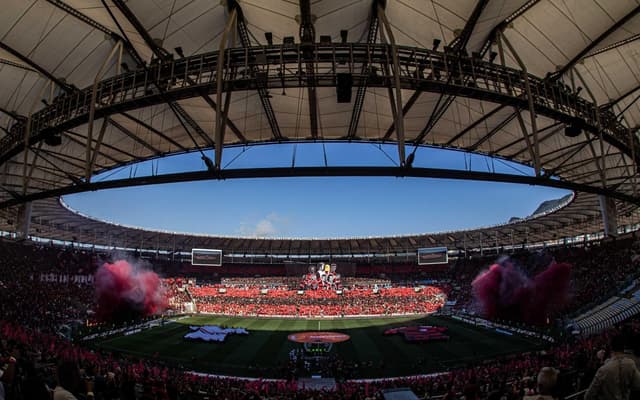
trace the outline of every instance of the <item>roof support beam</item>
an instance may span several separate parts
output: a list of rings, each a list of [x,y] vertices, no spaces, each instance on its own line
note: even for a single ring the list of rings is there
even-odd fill
[[[604,195],[634,204],[640,205],[640,199],[627,194],[613,191],[608,189],[571,182],[532,176],[495,173],[475,171],[423,168],[375,167],[298,167],[293,169],[288,167],[277,168],[223,169],[215,178],[220,179],[232,179],[278,177],[320,177],[355,176],[383,176],[435,178],[466,180],[490,181],[554,187],[571,190]],[[19,199],[0,202],[0,209],[35,200],[92,190],[99,190],[122,187],[147,185],[174,182],[209,180],[214,178],[208,171],[195,171],[182,173],[147,176],[96,182],[29,194]]]
[[[554,136],[565,126],[560,122],[556,122],[538,131],[541,133],[551,129],[549,133],[539,139],[539,144]],[[500,148],[495,150],[494,153],[500,153],[510,147],[521,142],[527,139],[521,138],[514,141],[505,145]],[[519,150],[519,151],[508,156],[505,158],[512,159],[517,157],[524,152],[528,150],[528,148],[524,148]],[[541,160],[544,156],[540,154]],[[528,136],[531,138],[531,135]]]
[[[41,152],[40,157],[44,162],[50,166],[55,170],[61,173],[73,182],[77,184],[82,182],[78,179],[78,178],[59,167],[56,163],[51,162],[43,153],[45,152]],[[47,173],[54,174],[50,171],[47,171]]]
[[[55,178],[64,179],[68,179],[67,175],[62,175],[58,173],[55,169],[47,167],[43,165],[39,165],[34,168],[44,173],[49,175],[53,178],[49,179],[36,176],[31,178],[31,182],[36,182],[43,183],[49,186],[58,187],[63,187],[60,181],[55,180]],[[9,173],[6,177],[15,178],[16,181],[22,178],[22,175]],[[38,158],[43,159],[41,154],[40,154]],[[46,185],[42,187],[47,187]]]
[[[616,119],[620,119],[626,111],[636,103],[640,98],[640,94],[634,98],[631,102],[615,115]]]
[[[539,158],[536,153],[535,149],[530,139],[530,136],[527,130],[526,125],[519,109],[516,109],[515,114],[517,118],[521,133],[526,144],[526,148],[529,152],[530,156],[530,159],[533,163],[536,170],[536,175],[540,175],[540,162]]]
[[[241,142],[246,144],[248,141],[238,128],[233,121],[227,118],[226,122],[228,127]],[[214,101],[205,93],[201,94],[201,98],[208,104],[213,111],[217,112],[218,107]],[[207,135],[206,138],[211,146],[213,143]]]
[[[574,175],[571,175],[567,178],[575,181],[580,179],[589,177],[597,174],[598,175],[606,174],[609,171],[624,168],[624,166],[616,166],[607,168],[602,171],[600,169],[594,170],[578,173]],[[599,184],[602,178],[596,179],[584,183],[591,185]]]
[[[93,129],[97,96],[97,87],[107,69],[108,64],[112,61],[113,57],[117,55],[116,65],[117,75],[120,73],[120,68],[122,57],[123,43],[119,40],[113,47],[111,51],[96,74],[92,90],[87,135],[88,139],[86,145],[86,162],[85,179],[88,183],[91,178],[91,162],[92,156],[91,151],[91,145],[93,137]],[[107,124],[110,117],[105,117],[101,132],[101,136],[96,146],[99,146]]]
[[[34,153],[34,157],[29,168],[29,170],[28,174],[24,177],[23,184],[23,189],[22,193],[24,196],[27,192],[29,183],[32,178],[37,162],[38,157],[42,148],[42,146],[43,142],[39,142],[37,145],[35,152],[32,148],[28,148]]]
[[[123,37],[117,34],[81,13],[65,4],[59,0],[48,0],[48,1],[75,16],[85,23],[110,35],[119,40],[123,40],[126,48],[131,55],[141,67],[144,67],[144,62],[131,43],[128,38],[117,19],[112,13],[105,0],[102,0],[102,3],[122,33]],[[189,125],[212,147],[213,142],[204,131],[177,102],[168,102],[169,106],[182,126],[191,138],[191,135],[183,120]],[[246,142],[246,141],[237,128],[231,121],[228,121],[232,130],[238,137],[241,141]],[[153,50],[155,47],[160,52],[169,53],[159,47],[152,40],[146,44]],[[215,111],[215,103],[206,95],[201,96]],[[122,2],[122,6],[127,7]],[[135,18],[134,14],[129,14]]]
[[[515,118],[520,113],[516,112],[506,118],[497,125],[492,129],[485,135],[469,147],[468,146],[468,150],[474,151],[480,146],[492,137],[501,130]]]
[[[599,54],[613,50],[633,42],[640,39],[640,34],[636,34],[627,38],[614,43],[597,50],[591,52],[583,57],[583,60],[587,58],[595,56]]]
[[[414,141],[416,145],[420,144],[441,118],[455,100],[456,96],[451,94],[447,95],[442,91],[426,125],[417,136]],[[471,34],[484,8],[489,0],[478,0],[478,1],[460,36],[452,42],[453,52],[458,55],[463,54]],[[450,72],[446,82],[450,82],[454,75]],[[416,151],[416,147],[413,153]]]
[[[594,145],[591,143],[597,139],[592,138],[587,141],[581,144],[579,148],[573,151],[566,153],[570,153],[569,157],[564,158],[562,162],[555,167],[550,173],[556,174],[560,174],[565,172],[569,170],[581,167],[582,166],[587,165],[594,160],[589,158],[583,159],[569,163],[569,161],[578,154],[581,153],[584,148],[588,146],[591,147]],[[596,167],[599,168],[599,163]],[[565,153],[563,156],[567,154]]]
[[[609,109],[611,108],[627,97],[631,95],[637,91],[640,90],[640,85],[638,85],[633,88],[619,96],[617,99],[612,100],[609,102],[601,106],[602,109]]]
[[[441,92],[433,111],[430,116],[425,127],[421,131],[415,139],[414,142],[417,145],[421,144],[426,136],[427,136],[453,102],[457,96],[451,95],[447,95],[445,99],[444,91],[442,94]],[[444,97],[444,102],[441,101]]]
[[[481,15],[489,0],[477,0],[476,5],[472,13],[468,19],[460,35],[455,38],[449,45],[458,52],[464,52],[473,31]]]
[[[61,133],[70,140],[79,145],[84,146],[87,139],[87,137],[79,134],[70,130],[68,130]],[[108,144],[109,143],[103,143],[102,146],[108,149],[113,150],[130,158],[135,159],[138,158],[131,153],[121,149]],[[117,164],[122,164],[125,162],[112,157],[105,153],[101,153],[102,156],[108,159]],[[111,119],[110,123],[113,121]]]
[[[525,88],[528,104],[533,139],[532,154],[533,155],[532,159],[534,166],[536,176],[540,176],[541,167],[539,157],[540,152],[539,147],[537,123],[537,117],[533,101],[533,97],[531,89],[526,66],[506,37],[500,32],[498,32],[497,39],[501,61],[504,66],[505,62],[502,46],[503,41],[512,55],[520,66],[525,84]],[[523,133],[528,141],[528,135],[525,130]],[[524,127],[524,123],[520,126]]]
[[[0,58],[0,64],[9,66],[23,70],[30,72],[36,72],[37,74],[37,71],[23,64],[14,62],[3,58]]]
[[[365,77],[363,83],[358,87],[350,121],[347,138],[352,139],[356,137],[360,117],[364,103],[364,99],[366,94],[368,76],[367,72],[371,66],[365,61],[362,65],[361,74]],[[372,0],[372,7],[369,16],[369,26],[367,36],[367,43],[371,44],[375,43],[378,34],[379,24],[377,8],[379,0]]]
[[[263,80],[256,76],[258,71],[255,66],[250,69],[252,77],[257,78],[256,81],[257,91],[268,122],[272,132],[272,136],[279,141],[284,139],[270,101],[270,96],[265,83]],[[227,6],[230,12],[235,9],[237,13],[237,32],[242,46],[246,48],[251,46],[249,35],[249,31],[247,27],[243,12],[240,6],[236,0],[227,0]]]
[[[157,58],[161,60],[166,58],[169,54],[168,52],[157,45],[155,43],[148,32],[134,14],[125,3],[123,0],[112,0],[113,3],[129,22],[136,30],[141,37]]]
[[[600,112],[596,112],[596,120],[598,129],[597,133],[600,147],[601,156],[598,164],[598,158],[596,158],[595,152],[591,143],[588,144],[591,146],[591,151],[596,161],[596,165],[598,165],[601,173],[602,182],[602,186],[605,187],[607,186],[605,169],[606,169],[604,146],[604,140],[602,131],[602,127],[600,117]],[[572,79],[574,72],[584,87],[586,91],[591,98],[593,103],[597,110],[599,110],[597,100],[593,93],[585,81],[580,73],[577,69],[572,69]]]
[[[53,82],[62,89],[66,91],[71,91],[70,86],[59,78],[56,77],[48,71],[32,60],[28,57],[22,54],[8,45],[0,41],[0,48],[6,51],[15,57],[35,70],[43,76]]]
[[[632,174],[633,178],[633,193],[635,197],[637,190],[637,178],[638,165],[636,157],[635,148],[635,139],[631,129],[628,129],[628,138],[630,145],[632,157],[632,170],[634,173]]]
[[[134,14],[122,0],[112,0],[114,4],[136,30],[143,39],[145,43],[159,60],[165,60],[173,57],[168,51],[156,44],[148,32]],[[184,109],[177,102],[167,101],[167,103],[184,129],[194,142],[194,145],[199,148],[185,124],[186,123],[210,145],[212,144],[211,140],[206,133]],[[207,103],[212,102],[206,95],[201,95]],[[120,26],[114,15],[110,13],[115,22]],[[161,93],[165,92],[160,86],[156,86]],[[105,0],[102,0],[106,8]]]
[[[476,128],[481,124],[507,106],[505,105],[500,105],[489,112],[483,115],[483,116],[472,123],[456,135],[446,143],[446,146],[450,146],[464,136],[469,132]]]
[[[402,109],[402,115],[406,115],[408,112],[418,99],[423,92],[420,90],[416,90],[408,100],[405,104]],[[383,138],[385,141],[389,139],[393,133],[395,129],[395,120],[389,127],[386,132]]]
[[[47,2],[93,28],[98,30],[110,36],[115,42],[122,41],[127,51],[136,61],[136,63],[142,65],[144,62],[138,54],[134,47],[126,37],[124,38],[103,25],[60,0],[47,0]],[[103,1],[106,9],[111,14],[110,10]],[[117,21],[113,20],[118,24]]]
[[[29,172],[29,176],[27,176],[28,162],[28,156],[30,147],[28,139],[30,135],[32,127],[32,118],[35,108],[38,103],[37,99],[41,99],[47,90],[53,92],[53,88],[56,83],[52,80],[45,82],[36,98],[32,103],[24,131],[23,163],[23,195],[25,195],[28,189],[28,185],[35,163],[35,158]],[[38,153],[41,148],[41,144],[38,144]]]
[[[554,154],[558,152],[562,152],[562,154],[551,159],[545,161],[545,164],[549,165],[560,159],[562,159],[569,154],[569,157],[563,160],[560,164],[553,168],[553,172],[555,173],[557,169],[562,167],[565,163],[579,153],[588,145],[590,141],[595,140],[594,138],[587,138],[586,142],[581,142],[559,149],[555,150],[544,155],[546,157]]]
[[[92,174],[96,161],[98,154],[100,154],[100,147],[103,141],[104,135],[109,122],[109,118],[107,117],[103,119],[103,120],[98,137],[94,146],[91,145],[91,142],[88,141],[87,145],[90,150],[93,146],[93,150],[91,152],[91,158],[89,163],[87,166],[86,174],[88,181]]]
[[[234,48],[235,38],[235,34],[232,32],[237,25],[237,9],[232,9],[221,38],[219,46],[219,57],[217,61],[216,82],[216,89],[217,103],[219,106],[222,102],[224,74],[225,51],[228,45]],[[225,102],[224,107],[216,109],[216,117],[214,143],[215,147],[215,168],[218,172],[222,167],[222,153],[224,145],[224,141],[225,129],[228,112],[228,107],[230,103],[230,99],[231,91],[226,91]],[[228,36],[231,31],[231,37]]]
[[[135,61],[140,68],[145,68],[145,62],[133,46],[126,33],[122,28],[119,22],[107,4],[105,0],[101,0],[104,7],[120,30],[122,34],[122,36],[114,32],[92,19],[76,10],[60,0],[46,0],[50,3],[82,21],[95,29],[97,29],[111,36],[114,40],[122,42],[127,51]],[[188,129],[184,124],[183,119],[207,142],[211,145],[214,144],[206,134],[179,104],[175,102],[168,102],[168,104],[178,120],[190,136]],[[165,50],[158,47],[149,37],[148,33],[145,35],[139,32],[144,39],[147,38],[151,40],[146,43],[150,49],[159,52],[169,54]],[[130,21],[134,27],[141,26],[139,22],[124,3],[120,2],[116,6],[120,5],[128,10],[128,13],[122,12],[125,16],[129,15],[134,18],[137,24]],[[206,97],[205,101],[212,102],[206,95],[202,97]]]
[[[318,108],[317,95],[315,81],[315,67],[313,61],[313,46],[303,47],[303,59],[308,60],[305,64],[306,66],[306,79],[308,83],[307,88],[309,110],[311,135],[313,139],[318,139]],[[300,40],[302,45],[307,44],[313,44],[315,41],[315,29],[313,23],[311,12],[311,0],[299,0],[300,18]]]
[[[484,57],[493,44],[497,39],[498,34],[506,29],[506,27],[516,19],[525,13],[539,2],[541,0],[530,0],[522,6],[493,28],[489,34],[480,51],[482,57]]]
[[[174,140],[147,123],[127,113],[122,113],[123,116],[128,119],[160,137],[164,140],[172,144],[178,149],[182,151],[187,151],[187,149],[183,146]]]
[[[110,124],[115,127],[120,131],[133,140],[151,151],[157,156],[161,155],[162,153],[161,151],[142,139],[114,120],[110,120]]]
[[[384,8],[382,4],[378,3],[377,5],[378,19],[382,22],[383,30],[380,30],[380,36],[383,41],[389,40],[392,56],[393,77],[395,80],[395,108],[392,103],[392,110],[395,110],[394,117],[398,148],[399,161],[401,167],[405,166],[406,161],[405,152],[404,121],[402,98],[402,91],[400,83],[400,78],[401,72],[397,52],[395,39],[393,35],[392,29],[386,17]],[[390,100],[393,101],[393,92],[389,90],[390,95]]]
[[[640,5],[638,5],[630,12],[604,32],[583,49],[556,72],[552,75],[551,79],[555,80],[560,78],[574,66],[578,62],[593,49],[604,40],[634,17],[640,12]]]
[[[209,136],[196,122],[179,103],[174,101],[169,101],[167,104],[175,116],[179,123],[187,133],[194,143],[195,147],[199,147],[197,143],[189,131],[187,125],[193,129],[209,146],[213,146],[213,142]]]
[[[70,155],[64,155],[60,154],[44,149],[40,150],[49,156],[67,164],[80,171],[84,171],[84,160]]]
[[[0,112],[5,114],[17,121],[23,121],[27,119],[27,117],[20,115],[12,111],[6,109],[2,107],[0,107]]]

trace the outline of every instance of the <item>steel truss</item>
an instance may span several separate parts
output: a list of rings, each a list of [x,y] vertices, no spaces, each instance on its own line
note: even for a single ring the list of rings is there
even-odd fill
[[[596,135],[635,159],[640,159],[631,149],[640,149],[637,144],[630,143],[627,129],[610,109],[601,107],[567,90],[566,86],[549,79],[542,79],[512,68],[487,62],[476,58],[419,48],[384,44],[345,43],[306,43],[299,45],[287,45],[229,48],[224,51],[224,62],[218,67],[219,51],[201,54],[175,60],[167,59],[157,61],[148,66],[99,81],[93,86],[59,95],[46,107],[30,115],[27,121],[18,119],[9,130],[10,134],[0,139],[0,164],[52,134],[59,133],[96,119],[157,104],[221,92],[314,86],[335,88],[337,73],[352,72],[354,86],[382,87],[427,92],[444,93],[507,105],[520,109],[533,109],[536,113],[567,124],[578,125],[583,129]],[[314,66],[315,76],[310,82],[305,72],[311,62]],[[397,60],[398,69],[385,68],[391,59]],[[274,132],[274,139],[278,141],[288,140]],[[408,140],[415,145],[421,145],[420,140]],[[216,76],[222,76],[222,82],[216,82]],[[378,67],[364,69],[363,65]],[[304,54],[313,54],[312,60]]]
[[[71,186],[37,192],[0,202],[0,209],[17,205],[21,203],[87,191],[92,191],[134,186],[219,179],[273,178],[280,177],[351,177],[378,176],[432,178],[463,180],[471,180],[525,184],[559,188],[588,193],[604,195],[633,204],[640,205],[640,199],[626,194],[595,186],[541,177],[477,171],[430,168],[382,167],[367,166],[356,167],[303,167],[289,168],[285,167],[265,168],[227,169],[216,171],[196,171],[120,179],[78,184]]]

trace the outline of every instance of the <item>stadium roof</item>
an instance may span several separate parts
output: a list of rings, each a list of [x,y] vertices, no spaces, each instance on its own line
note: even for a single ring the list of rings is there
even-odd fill
[[[564,187],[580,192],[565,212],[542,217],[546,238],[567,235],[562,226],[581,231],[581,220],[595,221],[588,229],[597,228],[598,193],[617,199],[622,219],[638,205],[636,164],[639,152],[640,94],[640,6],[637,1],[484,0],[468,1],[380,1],[304,0],[300,1],[100,0],[6,0],[0,20],[0,201],[6,216],[15,215],[14,206],[34,200],[34,219],[74,218],[54,200],[58,195],[102,188],[173,181],[258,176],[357,176],[370,175],[433,176],[496,180]],[[291,168],[221,169],[224,147],[269,143],[323,141],[397,143],[398,166]],[[424,145],[457,148],[523,163],[536,169],[536,177],[412,168],[413,155]],[[200,171],[109,182],[90,182],[94,174],[139,161],[190,151],[201,151],[206,157]],[[64,229],[49,234],[66,235]]]

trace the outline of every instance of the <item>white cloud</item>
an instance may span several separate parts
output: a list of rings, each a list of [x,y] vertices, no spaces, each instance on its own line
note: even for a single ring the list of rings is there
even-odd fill
[[[240,235],[254,237],[268,237],[286,234],[286,228],[289,223],[288,219],[273,212],[254,223],[241,222],[239,229],[237,231]]]
[[[255,230],[255,236],[272,236],[276,234],[277,230],[272,221],[271,221],[267,219],[264,219],[259,221],[256,225]]]

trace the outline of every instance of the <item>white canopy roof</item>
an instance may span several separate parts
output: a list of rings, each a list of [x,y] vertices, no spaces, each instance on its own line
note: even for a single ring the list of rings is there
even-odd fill
[[[59,130],[62,146],[33,141],[26,154],[20,143],[29,116],[53,106],[64,96],[92,86],[104,63],[104,73],[96,79],[101,82],[120,74],[152,68],[152,58],[171,54],[176,59],[218,51],[232,11],[236,9],[248,35],[243,38],[239,25],[227,46],[238,48],[268,45],[265,33],[270,32],[277,47],[289,36],[300,44],[304,21],[311,21],[316,43],[326,34],[334,44],[342,42],[341,30],[348,30],[347,43],[381,43],[380,32],[384,30],[387,43],[392,40],[375,10],[379,3],[397,47],[448,50],[456,57],[472,56],[500,65],[504,53],[505,72],[525,68],[533,79],[548,77],[549,82],[563,82],[567,96],[575,95],[616,117],[618,125],[629,129],[629,136],[600,141],[594,132],[571,137],[562,133],[575,109],[538,110],[535,120],[541,170],[564,181],[604,189],[613,193],[636,197],[636,134],[640,121],[640,18],[638,1],[569,0],[388,0],[250,1],[162,0],[4,0],[0,24],[0,137],[19,146],[3,160],[0,202],[18,199],[25,195],[72,187],[86,180],[87,159],[95,158],[90,175],[132,162],[178,152],[210,149],[216,141],[215,88],[180,96],[167,87],[164,100],[109,110],[102,135],[103,115],[94,120],[90,158],[87,152],[88,123],[79,120]],[[394,125],[392,78],[389,85],[369,83],[363,91],[361,112],[357,100],[361,80],[354,82],[352,102],[337,103],[335,86],[320,84],[312,92],[304,82],[310,73],[301,62],[300,83],[260,90],[235,88],[230,96],[224,145],[280,141],[274,123],[285,141],[354,139],[374,142],[400,140]],[[399,91],[404,111],[404,140],[409,144],[453,147],[504,158],[534,166],[535,156],[527,142],[535,137],[529,108],[490,97],[489,83],[475,82],[486,94],[442,91],[436,87],[416,89],[404,85]],[[362,65],[338,60],[334,67],[338,73],[356,65],[355,74]],[[121,61],[109,56],[118,41],[124,42]],[[453,72],[446,83],[456,84]],[[266,70],[260,65],[251,74]],[[606,127],[612,121],[599,121]]]

